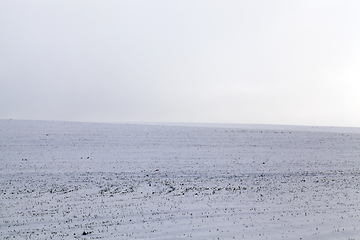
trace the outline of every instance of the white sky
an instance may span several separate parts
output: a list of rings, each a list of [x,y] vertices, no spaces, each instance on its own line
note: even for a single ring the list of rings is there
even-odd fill
[[[0,118],[116,122],[138,121],[175,122],[242,123],[336,126],[349,126],[360,127],[360,1],[316,1],[312,0],[290,1],[208,1],[185,0],[171,1],[116,1],[65,1],[20,1],[0,1]]]

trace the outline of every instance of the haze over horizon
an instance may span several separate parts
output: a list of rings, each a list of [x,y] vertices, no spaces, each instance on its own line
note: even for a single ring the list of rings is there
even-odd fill
[[[16,0],[0,2],[0,119],[20,119],[101,122],[185,122],[267,124],[360,127],[360,1],[355,1],[214,1],[135,1],[68,1],[32,1]]]

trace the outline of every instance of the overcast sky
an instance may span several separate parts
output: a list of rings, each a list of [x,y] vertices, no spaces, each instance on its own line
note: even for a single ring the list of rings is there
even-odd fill
[[[185,0],[171,1],[116,1],[65,1],[20,1],[0,1],[0,118],[113,122],[196,122],[219,123],[247,123],[360,127],[360,1],[303,0],[299,1],[208,1]]]

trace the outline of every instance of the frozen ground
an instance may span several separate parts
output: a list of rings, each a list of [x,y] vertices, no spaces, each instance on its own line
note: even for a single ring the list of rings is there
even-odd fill
[[[1,188],[0,209],[0,239],[187,239],[360,239],[360,128],[322,128],[255,125],[191,125],[107,124],[6,120],[0,120],[0,184]]]

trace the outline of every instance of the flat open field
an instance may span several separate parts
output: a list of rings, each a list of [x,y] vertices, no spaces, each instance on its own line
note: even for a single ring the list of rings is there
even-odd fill
[[[0,120],[0,239],[230,239],[360,239],[360,128],[324,128],[255,125],[193,125],[108,124],[38,121]]]

